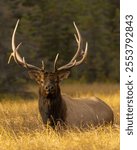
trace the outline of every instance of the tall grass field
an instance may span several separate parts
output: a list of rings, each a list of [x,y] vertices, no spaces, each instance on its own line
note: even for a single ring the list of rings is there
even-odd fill
[[[119,98],[119,84],[100,84],[94,83],[96,84],[67,84],[61,85],[62,92],[67,94],[73,97],[80,98],[96,96],[103,100],[109,105],[110,105],[114,112],[115,117],[114,126],[109,125],[96,128],[96,129],[92,127],[88,129],[83,131],[78,129],[68,129],[60,131],[55,131],[49,127],[45,128],[42,123],[42,121],[38,109],[38,98],[30,99],[25,98],[25,99],[15,96],[4,95],[0,102],[0,150],[119,150],[120,145],[119,134],[120,114],[119,109],[120,105]],[[36,87],[29,86],[27,90],[32,91],[35,93],[38,92]]]

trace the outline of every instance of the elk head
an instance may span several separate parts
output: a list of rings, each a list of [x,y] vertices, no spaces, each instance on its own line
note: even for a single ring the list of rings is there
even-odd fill
[[[77,44],[77,50],[75,54],[71,60],[70,61],[70,62],[63,66],[59,67],[57,67],[57,62],[59,54],[56,55],[54,63],[54,68],[52,72],[50,72],[46,71],[45,66],[43,61],[42,60],[42,65],[41,67],[37,67],[26,62],[24,57],[21,57],[18,51],[18,50],[22,43],[18,44],[18,46],[15,45],[15,36],[16,32],[19,22],[19,20],[18,20],[14,29],[12,36],[12,52],[9,58],[8,64],[9,63],[10,63],[11,58],[13,57],[15,62],[21,66],[27,69],[30,77],[36,81],[39,85],[42,91],[46,97],[50,96],[54,96],[58,92],[59,86],[59,82],[64,79],[68,77],[70,73],[71,68],[72,68],[81,64],[84,60],[87,54],[88,45],[87,41],[86,43],[85,50],[82,50],[81,47],[81,36],[79,31],[74,21],[74,24],[73,22],[77,34],[74,34]],[[79,60],[77,60],[79,55],[81,55],[81,59]]]

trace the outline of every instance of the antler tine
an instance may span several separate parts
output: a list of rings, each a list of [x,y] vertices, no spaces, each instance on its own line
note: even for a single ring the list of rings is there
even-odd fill
[[[8,61],[8,65],[10,62],[12,57],[13,57],[15,62],[18,63],[15,58],[16,58],[15,55],[15,53],[13,51],[10,55]],[[21,43],[16,47],[16,51],[17,51],[22,43]]]
[[[70,69],[75,66],[77,66],[81,64],[84,60],[87,54],[88,47],[88,43],[86,42],[85,50],[83,51],[81,48],[81,35],[74,21],[73,23],[76,30],[77,34],[74,34],[78,47],[76,53],[75,54],[69,63],[57,69],[59,72],[59,70]],[[77,58],[81,51],[82,52],[83,52],[82,58],[78,61],[76,60]]]
[[[8,65],[10,62],[12,57],[14,57],[15,62],[17,63],[16,58],[15,60],[15,55],[14,50],[16,49],[15,42],[15,36],[17,28],[19,23],[19,19],[18,19],[13,32],[12,37],[12,51],[13,51],[10,55],[8,61]],[[21,43],[17,46],[17,50],[21,44]]]
[[[79,65],[83,62],[87,55],[88,47],[88,42],[86,42],[85,50],[84,50],[82,59],[77,62],[76,62],[75,66]]]
[[[42,67],[41,67],[43,71],[45,69],[45,65],[43,60],[41,61]]]
[[[20,64],[17,62],[21,61],[22,61],[22,59],[18,53],[18,50],[22,43],[18,44],[18,45],[14,51],[14,53],[13,51],[9,57],[8,64],[10,63],[12,57],[13,57],[15,62],[18,64]],[[17,57],[18,55],[18,59],[17,61]],[[16,55],[17,55],[17,56],[16,57]],[[19,60],[20,61],[18,61],[18,60]]]
[[[13,32],[12,37],[12,50],[15,50],[16,49],[15,42],[15,36],[18,25],[20,20],[18,19]]]
[[[78,47],[76,52],[74,56],[71,60],[70,62],[73,62],[77,57],[80,52],[81,40],[81,35],[75,23],[74,21],[73,24],[76,30],[77,34],[78,35],[74,34]]]
[[[28,69],[32,69],[41,70],[41,69],[37,67],[30,64],[26,63],[25,58],[22,58],[18,52],[18,50],[20,46],[22,43],[20,43],[16,48],[15,43],[15,36],[17,28],[19,23],[19,18],[15,26],[12,36],[12,52],[10,56],[9,57],[8,63],[10,63],[11,58],[13,57],[16,63]]]
[[[57,53],[57,54],[54,61],[54,72],[58,71],[57,70],[57,62],[59,55],[59,53]]]

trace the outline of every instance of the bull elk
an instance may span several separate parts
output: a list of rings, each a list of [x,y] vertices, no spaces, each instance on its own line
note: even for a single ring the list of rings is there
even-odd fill
[[[77,50],[70,62],[63,66],[59,67],[57,67],[57,62],[59,54],[56,55],[54,62],[54,68],[52,72],[48,72],[45,68],[43,61],[42,62],[42,67],[37,67],[26,62],[24,57],[21,57],[18,51],[19,47],[20,47],[21,43],[16,47],[15,42],[15,35],[19,22],[19,20],[18,20],[14,29],[12,36],[12,52],[9,58],[8,64],[10,62],[11,58],[12,57],[13,57],[15,62],[21,66],[27,69],[29,75],[31,79],[35,80],[39,86],[39,110],[42,120],[44,124],[47,124],[47,122],[54,128],[58,123],[67,125],[71,127],[73,126],[78,127],[82,126],[85,127],[90,124],[94,126],[96,126],[109,123],[113,123],[114,116],[113,113],[112,109],[104,102],[98,98],[95,97],[87,99],[74,99],[65,95],[62,95],[60,89],[59,82],[68,77],[72,68],[81,64],[84,60],[87,54],[88,47],[88,43],[86,42],[85,46],[85,50],[82,50],[81,45],[81,36],[79,30],[74,22],[74,26],[76,30],[75,38],[77,43]],[[77,60],[79,56],[80,60]]]

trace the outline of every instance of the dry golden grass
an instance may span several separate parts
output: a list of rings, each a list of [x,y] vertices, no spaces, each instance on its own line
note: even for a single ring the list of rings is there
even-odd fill
[[[69,94],[74,97],[90,97],[94,95],[102,99],[111,106],[114,112],[115,118],[115,126],[100,127],[96,129],[92,128],[84,131],[81,131],[77,129],[68,129],[64,131],[58,132],[51,129],[50,127],[46,128],[43,126],[38,110],[37,99],[31,100],[24,100],[20,98],[11,97],[3,98],[0,104],[0,150],[119,150],[119,91],[119,85],[101,84],[95,84],[91,85],[83,84],[71,84],[67,85],[62,85],[63,92]],[[18,99],[14,102],[13,99]]]

